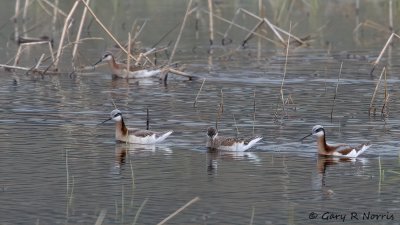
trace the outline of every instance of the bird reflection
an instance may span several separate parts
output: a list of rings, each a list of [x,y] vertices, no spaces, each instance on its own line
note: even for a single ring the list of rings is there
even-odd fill
[[[317,173],[314,177],[313,182],[313,186],[314,188],[322,190],[324,194],[324,197],[326,197],[330,198],[334,193],[334,191],[330,189],[326,189],[326,172],[328,168],[332,167],[336,167],[344,165],[355,165],[359,163],[363,166],[359,167],[361,168],[361,171],[364,165],[364,164],[368,163],[366,159],[360,159],[337,157],[335,157],[319,155],[317,159],[317,166],[316,164],[317,169]],[[352,174],[353,172],[356,176],[360,171],[360,170],[357,166],[357,168],[351,168]]]
[[[121,143],[116,143],[115,148],[115,162],[114,169],[118,169],[118,170],[125,164],[127,156],[128,155],[132,157],[138,158],[142,158],[151,156],[157,153],[158,152],[160,152],[165,155],[169,155],[172,154],[172,150],[168,147],[160,145],[154,146],[156,145],[141,145],[137,144]]]
[[[224,151],[208,148],[207,149],[206,159],[207,163],[207,170],[208,174],[215,174],[217,171],[219,165],[219,161],[222,160],[226,161],[229,160],[247,160],[255,164],[259,164],[261,160],[259,158],[256,154],[252,152]]]

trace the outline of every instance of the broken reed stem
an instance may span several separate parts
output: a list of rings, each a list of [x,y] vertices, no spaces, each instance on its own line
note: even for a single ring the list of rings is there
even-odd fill
[[[102,224],[104,219],[106,215],[107,210],[106,209],[102,209],[95,223],[95,225],[100,225]]]
[[[213,16],[218,19],[227,23],[243,30],[249,32],[251,32],[251,30],[250,30],[245,27],[234,23],[226,19],[215,14]],[[270,42],[275,43],[273,44],[279,45],[280,43],[273,40],[257,33],[253,33],[253,35],[254,35]],[[203,10],[205,13],[209,13],[208,11],[203,9]]]
[[[253,100],[253,137],[255,134],[255,126],[256,110],[256,92],[254,89]]]
[[[72,62],[73,60],[73,63],[76,58],[76,53],[78,48],[79,42],[81,35],[85,19],[86,19],[87,12],[87,8],[85,7],[84,7],[80,23],[76,38],[76,41],[75,41],[72,53]],[[90,2],[90,0],[86,0],[86,3],[89,4]]]
[[[266,23],[278,38],[281,42],[283,44],[285,44],[285,42],[281,35],[278,33],[280,32],[287,35],[287,36],[291,35],[289,36],[297,41],[302,44],[305,44],[303,40],[300,38],[291,34],[291,31],[286,31],[281,28],[280,28],[273,24],[266,18],[262,18],[247,10],[242,8],[239,9],[239,10],[261,21],[262,20],[264,20]]]
[[[217,131],[218,129],[218,123],[220,120],[222,116],[222,114],[224,110],[223,101],[223,92],[221,88],[221,98],[218,110],[217,111],[216,126]]]
[[[17,52],[15,57],[13,66],[16,66],[17,65],[22,51],[23,51],[22,48],[24,46],[20,45],[18,48]]]
[[[265,22],[263,21],[259,21],[259,22],[249,33],[245,38],[242,44],[243,47],[250,39],[253,35],[253,33],[256,33],[257,29]]]
[[[180,39],[182,35],[183,30],[185,26],[187,18],[189,14],[190,9],[192,4],[192,0],[190,0],[187,6],[186,12],[182,22],[180,30],[176,41],[175,42],[174,47],[171,53],[170,57],[168,61],[168,65],[170,65],[172,61],[175,54],[175,52],[180,41]]]
[[[214,36],[214,30],[213,13],[213,4],[212,0],[208,0],[208,9],[210,13],[209,14],[209,38],[210,46],[214,45],[213,44]]]
[[[115,109],[118,109],[113,98],[111,98],[112,102],[113,105]]]
[[[129,57],[131,50],[131,34],[132,33],[128,32],[128,42],[127,61],[126,76],[128,80],[130,69],[130,57]]]
[[[235,117],[235,116],[232,112],[233,120],[234,118],[234,123],[236,130],[236,137],[240,136],[239,135],[239,132]]]
[[[55,4],[52,3],[47,0],[42,0],[39,2],[43,2],[47,4],[55,10],[54,17],[58,16],[57,15],[57,13],[61,14],[62,16],[67,17],[67,14],[58,7],[59,0],[55,0]],[[51,21],[54,23],[57,21],[55,20]]]
[[[42,54],[34,68],[34,69],[38,69],[43,60],[43,59],[45,55],[46,54]]]
[[[379,63],[383,55],[386,50],[386,49],[392,41],[393,37],[396,36],[398,38],[400,38],[400,36],[395,33],[392,33],[385,44],[378,57],[373,63],[373,68],[371,70],[370,74],[372,75],[374,70],[375,70],[376,65]]]
[[[193,107],[196,108],[196,106],[197,100],[201,91],[206,80],[206,78],[204,78],[199,90],[196,96],[195,100],[193,104]]]
[[[78,5],[79,1],[80,0],[76,0],[67,17],[65,20],[64,25],[62,32],[57,53],[54,64],[53,63],[55,70],[57,70],[59,61],[62,51],[62,49],[64,41],[66,34],[67,28],[68,30],[68,25],[70,24],[71,18],[74,12]]]
[[[252,210],[252,212],[250,222],[250,223],[248,224],[253,225],[255,211],[255,207],[253,205]]]
[[[136,61],[136,58],[129,53],[125,48],[125,47],[120,44],[119,42],[105,26],[98,18],[91,8],[90,7],[84,0],[80,0],[85,6],[96,21],[101,27],[113,40],[118,46],[121,50],[127,54],[129,54],[129,58],[130,57]]]
[[[22,16],[22,20],[25,22],[27,17],[28,7],[30,3],[30,2],[29,0],[25,0],[25,2]]]
[[[389,100],[389,95],[387,89],[387,82],[386,71],[384,74],[384,97],[385,95],[381,111],[381,115],[384,116],[385,114],[384,112],[387,106],[388,98]]]
[[[134,37],[132,41],[131,41],[133,44],[141,33],[147,23],[147,21],[146,19],[140,28],[138,32],[136,32]]]
[[[332,107],[331,110],[331,122],[333,118],[333,112],[336,101],[336,98],[339,84],[340,80],[340,78],[342,71],[343,62],[342,60],[338,76],[338,79],[336,87],[334,96],[333,101]]]
[[[66,179],[67,183],[67,187],[66,190],[67,188],[67,193],[66,193],[68,197],[69,191],[69,173],[68,158],[68,149],[65,149],[65,159],[66,169],[67,181]]]
[[[169,220],[175,216],[189,206],[199,200],[201,199],[198,197],[196,197],[194,198],[183,206],[177,210],[169,216],[163,220],[159,223],[156,225],[161,225],[166,223]]]
[[[146,130],[149,130],[149,125],[150,121],[149,114],[149,109],[147,106],[146,115]]]
[[[225,112],[224,111],[224,99],[223,90],[222,87],[220,92],[221,94],[221,99],[220,103],[221,109],[221,113]]]
[[[142,203],[139,208],[135,215],[134,221],[133,221],[132,225],[136,225],[137,220],[141,212],[148,200],[148,198],[146,198]]]
[[[375,88],[374,92],[372,96],[369,108],[369,114],[370,116],[372,109],[373,111],[373,102],[374,104],[376,94],[382,78],[383,74],[386,73],[386,67],[383,68],[378,81]]]
[[[392,33],[393,31],[393,0],[389,0],[389,29]]]
[[[285,111],[285,104],[283,88],[286,75],[287,69],[287,65],[289,50],[290,40],[291,36],[290,35],[291,27],[291,23],[290,21],[289,30],[289,35],[287,41],[285,56],[285,60],[284,71],[281,84],[280,91],[281,95],[282,107],[283,112],[282,113]]]

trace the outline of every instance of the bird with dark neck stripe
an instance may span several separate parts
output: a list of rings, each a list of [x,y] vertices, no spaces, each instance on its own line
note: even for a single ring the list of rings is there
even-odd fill
[[[172,130],[165,132],[158,132],[146,130],[127,128],[123,119],[121,111],[115,108],[110,114],[110,118],[102,122],[103,124],[107,121],[111,120],[115,121],[116,126],[115,131],[115,135],[116,141],[124,142],[128,143],[145,144],[154,144],[159,143],[166,139],[169,135],[174,132]]]
[[[357,146],[353,147],[346,144],[341,144],[331,145],[326,143],[326,138],[325,129],[320,125],[316,125],[312,128],[312,132],[308,135],[302,138],[301,141],[310,136],[313,135],[317,137],[317,142],[318,152],[320,155],[331,156],[339,156],[344,157],[355,158],[362,154],[362,153],[370,147],[370,144],[368,143],[361,144]]]

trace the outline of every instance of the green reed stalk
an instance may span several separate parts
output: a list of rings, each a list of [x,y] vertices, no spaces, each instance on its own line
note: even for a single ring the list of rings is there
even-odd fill
[[[139,208],[135,215],[134,221],[133,221],[132,225],[136,225],[137,219],[138,219],[141,212],[148,200],[147,197],[142,203]]]

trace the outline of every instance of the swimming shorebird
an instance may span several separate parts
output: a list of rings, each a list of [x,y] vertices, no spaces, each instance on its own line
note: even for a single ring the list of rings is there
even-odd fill
[[[254,137],[247,139],[240,139],[236,138],[219,136],[217,130],[213,127],[209,127],[207,131],[207,140],[206,147],[211,149],[215,149],[227,151],[245,151],[252,147],[253,146],[259,141],[263,138],[261,137]]]
[[[317,136],[317,140],[318,152],[320,155],[333,156],[340,156],[344,157],[355,158],[357,157],[370,147],[370,144],[368,143],[361,144],[355,147],[352,147],[346,144],[342,144],[330,145],[326,143],[326,137],[324,128],[320,125],[315,125],[312,129],[312,133],[302,138],[301,141],[308,137],[312,135]]]
[[[126,127],[122,115],[121,111],[115,108],[110,114],[110,118],[102,122],[103,123],[108,122],[106,121],[112,120],[116,122],[115,137],[117,141],[129,143],[142,144],[155,144],[161,142],[167,138],[173,132],[172,130],[165,132],[157,132],[146,130],[134,129]]]
[[[155,76],[160,74],[161,70],[159,69],[152,70],[146,69],[141,68],[143,67],[137,66],[130,66],[129,71],[129,73],[127,73],[127,65],[122,63],[117,63],[112,53],[110,52],[105,52],[102,56],[100,60],[93,65],[94,66],[100,63],[101,62],[108,62],[108,64],[112,71],[112,74],[117,77],[122,78],[134,79],[139,78],[146,78]]]

